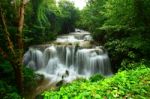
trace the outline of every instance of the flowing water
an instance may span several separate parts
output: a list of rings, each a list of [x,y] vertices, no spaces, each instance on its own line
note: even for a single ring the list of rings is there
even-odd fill
[[[51,44],[43,45],[39,45],[30,47],[28,51],[25,53],[23,63],[24,61],[24,64],[33,69],[38,73],[42,74],[51,82],[57,82],[63,80],[67,82],[69,82],[80,77],[88,77],[92,75],[93,74],[99,73],[103,75],[108,75],[112,74],[111,70],[110,61],[106,50],[101,46],[95,46],[97,45],[90,43],[92,42],[92,38],[88,32],[80,30],[76,31],[67,35],[59,36],[56,41],[55,41]]]

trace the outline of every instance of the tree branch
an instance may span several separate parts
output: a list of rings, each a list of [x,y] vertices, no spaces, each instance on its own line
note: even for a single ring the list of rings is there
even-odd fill
[[[2,8],[0,6],[0,12],[2,23],[3,29],[4,27],[4,33],[5,31],[4,35],[7,41],[8,45],[7,44],[9,51],[10,49],[11,54],[13,54],[15,56],[14,46],[12,41],[11,41],[9,32],[8,31],[6,23],[3,12],[2,13]]]

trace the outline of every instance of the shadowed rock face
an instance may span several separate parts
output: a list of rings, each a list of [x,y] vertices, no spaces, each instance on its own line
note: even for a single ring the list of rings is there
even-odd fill
[[[73,80],[82,76],[83,77],[87,77],[91,75],[96,73],[100,73],[104,75],[109,75],[111,74],[111,70],[109,58],[107,52],[102,46],[97,46],[91,43],[92,39],[92,36],[91,38],[90,33],[83,31],[79,31],[81,32],[77,32],[71,33],[67,35],[59,36],[56,41],[55,41],[51,44],[42,45],[38,45],[30,47],[28,51],[25,53],[23,63],[24,61],[24,64],[33,69],[38,73],[42,74],[52,82],[56,82],[61,81],[69,82]]]

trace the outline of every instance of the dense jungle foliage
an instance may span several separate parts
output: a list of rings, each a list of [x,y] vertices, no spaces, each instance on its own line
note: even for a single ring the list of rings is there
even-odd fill
[[[57,35],[65,34],[71,32],[75,31],[75,27],[86,30],[92,33],[93,38],[95,42],[99,45],[103,45],[108,50],[111,61],[113,73],[115,74],[111,77],[104,77],[98,74],[93,76],[88,80],[81,79],[73,81],[71,84],[62,85],[61,87],[55,90],[51,90],[44,92],[41,94],[44,99],[68,99],[72,98],[79,99],[94,99],[92,98],[101,99],[105,98],[112,99],[123,98],[146,99],[150,98],[150,50],[150,0],[88,0],[86,7],[82,10],[80,10],[74,6],[74,4],[66,0],[61,0],[57,5],[55,0],[1,0],[0,3],[0,99],[20,99],[31,92],[31,91],[37,87],[39,82],[43,79],[43,76],[35,74],[31,69],[27,68],[21,64],[23,58],[20,58],[30,45],[47,43],[51,41],[56,39]],[[22,84],[23,89],[18,86],[18,83]],[[17,83],[16,79],[21,80]]]
[[[80,20],[77,25],[81,28],[81,27],[91,32],[93,36],[94,40],[95,40],[100,43],[98,44],[103,44],[108,50],[109,54],[111,58],[111,62],[113,67],[114,72],[121,68],[123,70],[128,69],[128,68],[132,69],[134,67],[129,67],[132,66],[127,64],[133,64],[139,62],[144,61],[149,64],[150,54],[149,52],[150,48],[150,9],[150,1],[148,0],[90,0],[87,5],[80,13]]]

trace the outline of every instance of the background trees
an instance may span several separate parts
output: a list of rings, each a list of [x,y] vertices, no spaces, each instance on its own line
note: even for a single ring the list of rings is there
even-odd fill
[[[99,27],[103,25],[105,18],[102,12],[104,8],[103,6],[106,0],[89,0],[89,2],[88,2],[86,7],[80,12],[80,19],[77,25],[79,27],[81,27],[88,30],[92,32],[96,31],[97,27]]]
[[[76,22],[79,18],[79,13],[78,9],[75,8],[73,3],[72,3],[68,1],[64,0],[65,1],[60,1],[59,4],[60,13],[60,17],[62,21],[61,20],[61,24],[60,27],[61,25],[61,30],[58,32],[63,33],[67,33],[75,31],[75,24]]]
[[[79,15],[78,14],[79,10],[74,7],[73,3],[70,2],[66,0],[60,1],[57,5],[55,0],[42,0],[34,1],[36,0],[31,0],[27,9],[26,16],[26,24],[25,33],[26,41],[28,42],[27,44],[31,44],[31,45],[39,43],[42,43],[53,40],[56,38],[56,35],[63,34],[67,33],[72,32],[75,30],[75,23],[78,18]],[[28,46],[30,45],[26,45]]]
[[[122,63],[122,65],[126,65],[131,63],[138,62],[143,59],[149,60],[150,57],[148,56],[150,47],[150,39],[149,41],[150,36],[148,35],[150,32],[149,26],[150,20],[149,15],[150,11],[149,7],[150,3],[148,0],[89,0],[87,7],[85,8],[81,14],[81,22],[77,26],[82,27],[92,32],[93,38],[101,44],[103,44],[108,50],[112,60],[112,64],[115,71],[119,69]],[[123,69],[128,68],[127,66]]]

